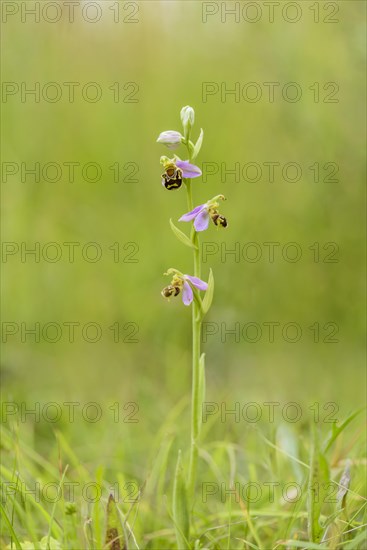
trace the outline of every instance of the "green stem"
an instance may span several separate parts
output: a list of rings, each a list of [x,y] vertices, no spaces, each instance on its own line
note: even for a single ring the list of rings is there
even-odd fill
[[[202,405],[199,391],[200,371],[201,326],[202,324],[200,305],[195,300],[192,305],[192,390],[191,413],[191,433],[190,456],[188,483],[187,487],[188,491],[188,497],[192,502],[195,491],[196,476],[198,457],[198,447],[200,434],[201,418],[201,409]],[[194,276],[201,278],[201,259],[200,246],[197,232],[192,227],[191,240],[197,246],[194,250]],[[193,205],[191,183],[191,179],[186,180],[187,199],[189,212],[193,209]],[[191,159],[189,150],[189,161]]]

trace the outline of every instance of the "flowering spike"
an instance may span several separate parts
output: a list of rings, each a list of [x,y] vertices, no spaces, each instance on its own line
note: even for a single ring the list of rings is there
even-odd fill
[[[187,160],[183,160],[176,155],[171,158],[162,155],[161,160],[164,171],[162,175],[162,183],[166,189],[176,189],[185,184],[190,212],[182,215],[179,221],[192,222],[194,230],[190,231],[190,237],[181,231],[170,221],[171,228],[176,237],[184,244],[193,249],[194,257],[194,275],[184,274],[173,268],[169,268],[166,274],[171,277],[170,284],[163,289],[161,293],[164,298],[169,299],[180,295],[185,306],[192,304],[193,336],[193,356],[192,366],[193,370],[191,430],[190,460],[188,468],[188,478],[185,484],[190,499],[194,497],[201,425],[200,413],[204,399],[205,376],[204,371],[204,356],[200,352],[201,345],[200,332],[203,319],[211,306],[214,289],[214,278],[210,269],[208,283],[200,279],[202,265],[200,242],[198,232],[207,230],[211,219],[217,227],[227,227],[227,220],[218,211],[220,201],[226,198],[222,195],[217,195],[203,204],[193,207],[191,179],[201,176],[202,172],[199,167],[192,164],[201,150],[204,134],[202,128],[196,142],[191,140],[191,133],[195,120],[195,112],[191,106],[187,105],[181,109],[180,115],[183,128],[182,135],[178,132],[171,130],[161,133],[157,141],[173,150],[181,144],[185,146]],[[180,530],[176,536],[179,547],[187,545],[190,538],[189,526],[186,531]],[[177,498],[178,493],[175,487],[173,501],[180,506],[184,503]],[[177,522],[174,514],[175,524],[181,526]],[[204,296],[199,293],[205,292]]]

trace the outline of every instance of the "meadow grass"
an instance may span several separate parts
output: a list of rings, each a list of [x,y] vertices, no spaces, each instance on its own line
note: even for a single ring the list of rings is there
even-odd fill
[[[233,424],[228,435],[224,424],[219,430],[215,421],[204,425],[204,440],[200,449],[197,491],[189,503],[192,517],[190,539],[183,548],[257,550],[301,548],[308,549],[362,550],[366,548],[366,461],[364,453],[363,411],[357,411],[337,424],[328,425],[309,422],[297,426],[285,422],[272,427]],[[2,505],[2,548],[96,549],[177,549],[172,505],[172,492],[175,475],[177,451],[182,442],[176,419],[186,412],[187,404],[180,403],[157,433],[149,439],[150,456],[145,459],[134,448],[134,438],[122,438],[119,443],[124,451],[124,460],[132,469],[104,461],[98,464],[78,456],[56,425],[50,430],[46,453],[37,450],[37,439],[42,446],[42,438],[35,434],[36,426],[31,423],[21,424],[14,419],[2,428],[3,463],[1,469],[3,486]],[[188,452],[182,452],[183,463],[188,462]],[[115,438],[112,430],[104,440]]]

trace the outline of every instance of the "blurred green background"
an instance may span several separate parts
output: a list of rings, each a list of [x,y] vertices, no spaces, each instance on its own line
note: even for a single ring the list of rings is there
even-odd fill
[[[168,224],[187,211],[184,189],[169,193],[161,186],[159,157],[168,151],[155,142],[160,131],[180,128],[179,110],[187,103],[196,109],[195,138],[203,127],[206,138],[197,164],[215,162],[233,168],[234,163],[258,162],[264,171],[259,182],[236,181],[230,176],[222,183],[220,174],[192,182],[196,205],[221,192],[227,196],[221,212],[230,220],[228,230],[218,231],[212,225],[202,239],[231,249],[238,243],[258,242],[264,255],[257,263],[214,254],[203,267],[203,279],[212,266],[216,285],[214,303],[206,321],[233,327],[235,323],[296,322],[303,330],[301,341],[289,344],[277,330],[274,344],[268,341],[265,328],[260,342],[235,341],[230,335],[224,344],[219,333],[202,345],[207,355],[207,401],[235,402],[294,401],[304,404],[335,402],[343,413],[364,404],[364,158],[365,152],[364,1],[338,2],[338,22],[326,24],[324,2],[320,2],[320,23],[314,23],[313,2],[301,2],[302,19],[290,24],[276,10],[274,23],[269,23],[266,8],[262,5],[263,16],[255,23],[212,15],[204,24],[201,1],[120,3],[120,22],[114,23],[113,2],[101,2],[102,20],[93,24],[83,20],[77,7],[72,25],[65,12],[58,23],[21,21],[20,14],[10,16],[3,26],[2,81],[32,85],[58,82],[63,91],[61,100],[54,103],[14,94],[3,103],[3,163],[99,163],[103,173],[99,182],[87,182],[77,167],[75,181],[69,183],[66,168],[58,182],[10,176],[2,184],[3,241],[28,244],[58,242],[64,252],[60,261],[54,263],[14,254],[3,264],[3,321],[28,324],[78,322],[74,343],[69,342],[66,328],[59,342],[34,342],[33,337],[8,336],[3,348],[4,399],[33,402],[68,401],[108,403],[133,401],[139,403],[139,426],[126,426],[117,433],[122,439],[129,427],[136,438],[154,432],[178,401],[190,395],[191,313],[179,299],[167,303],[159,294],[168,281],[162,274],[170,266],[192,273],[192,253],[173,236]],[[257,81],[264,96],[256,103],[215,94],[202,101],[203,82],[225,83],[228,89]],[[263,162],[299,163],[303,176],[295,183],[285,181],[278,169],[273,184],[268,181]],[[297,263],[285,262],[278,248],[274,263],[267,261],[265,242],[298,243],[303,255]],[[309,325],[337,323],[339,343],[324,343],[322,339],[330,332],[321,328],[321,341],[315,344]],[[122,338],[130,332],[125,323],[137,323],[139,343],[114,342],[114,332],[107,327],[120,322]],[[100,342],[84,342],[80,327],[94,321],[104,330]],[[102,89],[102,99],[92,104],[83,99],[80,90],[88,82],[96,82]],[[287,82],[297,82],[303,91],[300,101],[293,103],[283,100],[281,90]],[[79,250],[88,242],[99,243],[103,257],[95,263],[85,261]],[[139,87],[132,103],[116,101],[109,87],[119,81],[122,97]],[[325,263],[324,243],[338,243],[337,263]],[[326,82],[338,83],[337,103],[324,103]],[[96,432],[96,426],[88,423],[75,440],[82,447]],[[326,162],[338,163],[337,183],[324,181]],[[274,102],[268,102],[265,82],[279,82]],[[79,242],[74,263],[70,263],[64,242]],[[66,82],[78,82],[73,103],[68,102]],[[123,260],[134,248],[123,248],[128,242],[139,248],[133,264]],[[310,246],[320,242],[321,261],[315,263]],[[111,245],[120,242],[121,260],[114,263]],[[321,101],[315,102],[310,86],[320,82]],[[120,163],[120,182],[114,182],[110,165]],[[310,166],[320,162],[320,182],[315,182]],[[128,162],[137,168],[133,183],[122,179],[132,170]],[[85,446],[84,452],[98,455],[102,450]],[[121,20],[129,15],[136,23]],[[109,429],[117,430],[109,417]]]

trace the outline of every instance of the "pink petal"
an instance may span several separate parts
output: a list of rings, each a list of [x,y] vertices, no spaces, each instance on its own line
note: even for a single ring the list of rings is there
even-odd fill
[[[192,303],[193,299],[193,292],[189,284],[185,281],[183,286],[182,297],[182,298],[184,305],[188,306]]]
[[[196,207],[192,210],[193,211],[187,213],[182,216],[181,217],[178,221],[183,221],[187,222],[193,220],[197,215],[202,210],[205,205],[200,205]]]
[[[183,176],[183,177],[188,178],[193,178],[198,177],[202,175],[200,168],[192,164],[187,161],[177,160],[176,162],[176,166],[180,168],[182,170]]]
[[[207,229],[209,225],[210,217],[208,212],[207,209],[203,209],[195,218],[194,225],[194,227],[197,232],[203,231]]]
[[[187,279],[197,288],[204,291],[207,290],[208,286],[208,284],[197,277],[186,275],[184,275],[186,279]]]

